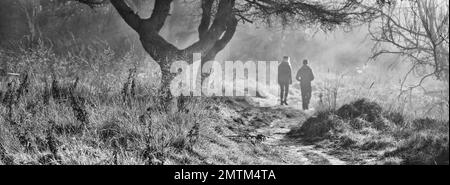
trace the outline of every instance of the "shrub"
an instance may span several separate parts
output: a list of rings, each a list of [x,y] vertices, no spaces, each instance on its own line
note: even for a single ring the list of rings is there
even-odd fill
[[[381,116],[382,109],[381,106],[374,102],[370,101],[366,99],[360,99],[345,105],[344,105],[337,110],[337,115],[344,119],[354,119],[358,117],[360,117],[367,121],[372,122],[374,121]]]
[[[405,121],[404,118],[404,117],[401,113],[393,111],[385,111],[383,114],[384,117],[398,126],[404,126]]]
[[[324,139],[330,136],[330,132],[337,128],[340,123],[341,125],[341,120],[338,119],[335,115],[330,112],[321,112],[314,116],[308,119],[303,123],[301,127],[295,128],[293,129],[289,132],[287,134],[288,137],[303,137],[307,139],[307,140],[311,140]]]

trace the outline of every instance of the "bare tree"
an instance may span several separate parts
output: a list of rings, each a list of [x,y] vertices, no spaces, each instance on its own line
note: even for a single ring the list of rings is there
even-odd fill
[[[170,67],[173,61],[183,60],[188,62],[192,62],[191,58],[193,53],[201,53],[203,62],[211,60],[229,43],[233,36],[239,22],[248,23],[258,22],[270,25],[276,25],[280,23],[283,25],[296,24],[307,25],[319,25],[323,28],[329,30],[339,26],[348,26],[354,23],[368,20],[374,17],[375,13],[370,9],[361,8],[362,1],[352,0],[344,0],[340,1],[330,0],[325,1],[303,0],[196,0],[200,3],[201,17],[198,29],[198,40],[185,48],[178,48],[174,45],[162,37],[159,33],[164,25],[171,9],[173,0],[154,0],[154,6],[150,18],[142,18],[129,5],[126,0],[76,0],[91,6],[101,5],[110,2],[128,25],[138,33],[141,43],[148,54],[159,64],[162,74],[162,81],[160,89],[162,102],[168,102],[172,97],[169,91],[169,87],[171,80],[175,77],[170,72]],[[195,2],[195,0],[189,0]]]
[[[449,76],[449,2],[442,0],[413,0],[397,1],[386,1],[390,5],[377,8],[371,7],[370,9],[378,11],[381,16],[378,20],[372,22],[369,29],[371,36],[376,43],[373,57],[374,59],[385,54],[393,54],[403,56],[403,59],[412,63],[411,67],[402,82],[402,91],[410,90],[421,86],[426,79],[432,77],[448,82]],[[422,77],[417,84],[404,89],[404,84],[409,75],[420,70],[426,72],[418,75]]]

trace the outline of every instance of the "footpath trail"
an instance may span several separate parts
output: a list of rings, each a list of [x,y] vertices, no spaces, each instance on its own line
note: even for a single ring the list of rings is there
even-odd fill
[[[284,118],[275,120],[267,126],[261,127],[256,129],[257,134],[265,135],[265,139],[262,143],[267,145],[279,152],[283,162],[286,164],[309,165],[345,165],[345,162],[332,155],[328,154],[329,149],[324,148],[320,148],[314,145],[308,145],[301,141],[301,138],[297,139],[288,138],[286,135],[292,127],[297,126],[308,118],[314,114],[314,110],[303,111],[299,109],[299,105],[301,105],[301,101],[292,97],[289,101],[290,105],[288,106],[281,106],[277,105],[277,101],[273,99],[256,99],[254,100],[257,105],[253,109],[258,109],[262,107],[273,109],[278,112],[290,115]]]

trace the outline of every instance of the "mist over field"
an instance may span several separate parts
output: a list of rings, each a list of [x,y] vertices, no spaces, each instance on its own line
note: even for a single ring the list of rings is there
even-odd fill
[[[262,6],[245,1],[219,0],[175,0],[171,1],[151,0],[0,0],[0,164],[12,165],[31,164],[84,164],[88,165],[97,164],[294,164],[370,164],[448,164],[449,87],[448,80],[448,2],[423,0],[404,1],[368,1],[361,5],[355,1],[332,1],[322,4],[315,1],[265,1]],[[201,53],[202,62],[214,60],[222,64],[226,61],[283,61],[284,56],[290,57],[291,83],[285,106],[280,95],[280,86],[276,84],[252,96],[217,97],[189,96],[173,97],[169,89],[170,82],[178,75],[169,71],[172,63],[181,59],[191,64],[193,53]],[[311,95],[308,109],[302,109],[304,89],[296,76],[306,58],[315,78],[311,82]],[[236,81],[223,81],[223,86],[233,86]],[[203,74],[197,78],[202,80],[212,74]],[[423,22],[430,22],[432,26],[426,27]],[[160,3],[157,12],[155,1]]]

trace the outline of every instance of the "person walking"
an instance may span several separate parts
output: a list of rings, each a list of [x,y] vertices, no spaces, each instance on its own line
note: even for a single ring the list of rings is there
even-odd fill
[[[296,77],[297,80],[300,81],[301,90],[302,102],[302,106],[303,110],[308,110],[312,92],[311,83],[314,79],[314,75],[311,68],[308,65],[308,60],[304,59],[306,60],[303,60],[303,65],[298,71]]]
[[[289,85],[293,84],[292,83],[291,68],[290,59],[288,56],[284,56],[282,62],[279,64],[278,69],[278,83],[280,87],[280,104],[283,105],[288,105],[287,102],[287,98],[289,90]]]

